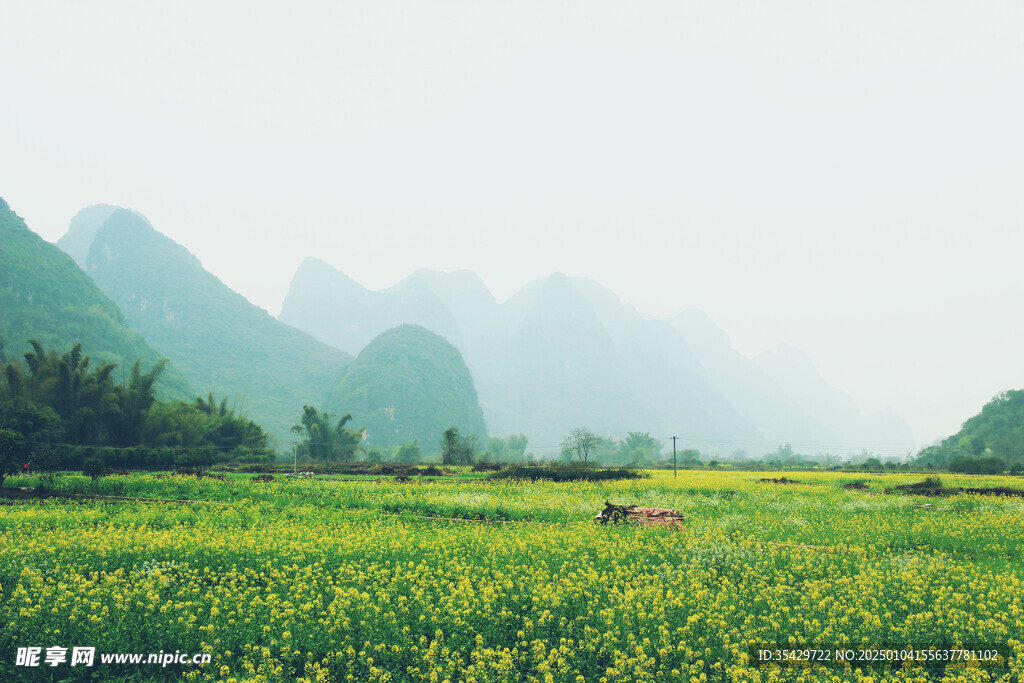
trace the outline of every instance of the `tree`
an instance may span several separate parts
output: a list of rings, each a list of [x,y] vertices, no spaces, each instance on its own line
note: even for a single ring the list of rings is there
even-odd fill
[[[7,459],[3,460],[0,460],[0,488],[2,488],[4,480],[9,476],[19,473],[22,469],[21,465],[14,459]]]
[[[581,462],[587,463],[591,452],[600,444],[604,441],[590,430],[584,427],[577,427],[571,431],[562,444],[564,448],[574,453]]]
[[[773,454],[781,463],[791,458],[795,454],[789,442],[787,442],[784,446],[780,445],[777,449],[777,451]]]
[[[95,484],[96,479],[104,474],[104,466],[102,460],[95,457],[84,459],[82,470],[83,475],[89,476]]]
[[[17,473],[22,470],[21,460],[25,454],[26,442],[21,434],[11,429],[0,429],[0,487],[4,486],[3,482],[6,477]]]
[[[394,458],[399,462],[410,463],[419,462],[422,458],[422,453],[417,440],[413,440],[412,442],[408,442],[397,447]]]
[[[55,477],[61,466],[61,460],[58,454],[51,448],[47,446],[37,451],[33,456],[31,460],[31,465],[33,472],[38,474],[42,480],[43,479],[48,482],[51,489],[54,485]]]
[[[51,407],[30,401],[19,396],[5,400],[0,399],[0,429],[9,429],[19,433],[29,440],[45,442],[59,442],[63,440],[63,427],[60,417]]]
[[[870,457],[861,465],[861,469],[867,471],[880,471],[883,469],[883,465],[881,461],[876,457]]]
[[[524,434],[519,434],[506,437],[505,441],[506,445],[506,452],[507,456],[510,461],[522,461],[525,457],[525,452],[528,442],[528,437]]]
[[[635,462],[654,461],[660,459],[661,451],[661,442],[654,438],[647,432],[642,433],[636,432],[629,432],[624,442],[622,442],[621,447],[626,457],[629,462]]]
[[[112,411],[109,428],[113,436],[114,444],[120,446],[132,446],[142,443],[142,433],[147,413],[155,402],[155,387],[157,380],[167,366],[167,359],[159,360],[148,373],[141,373],[141,359],[135,361],[130,374],[130,380],[118,394],[119,402],[118,411]]]
[[[460,438],[457,427],[449,427],[443,434],[441,440],[442,465],[450,465],[455,463],[459,447]]]
[[[29,373],[27,384],[28,398],[52,407],[63,420],[66,440],[74,444],[100,443],[109,437],[107,430],[119,410],[118,393],[111,376],[117,364],[106,363],[89,372],[90,356],[82,354],[82,344],[77,344],[69,351],[58,357],[56,350],[47,351],[37,340],[29,340],[33,350],[24,354]]]
[[[475,434],[462,436],[457,458],[458,464],[469,465],[473,465],[476,458],[476,455],[479,449],[478,438]]]
[[[522,434],[502,438],[492,437],[488,440],[486,449],[494,462],[518,462],[525,460],[525,451],[528,440],[527,436]]]
[[[157,402],[148,412],[143,433],[147,444],[151,446],[168,446],[181,449],[200,449],[210,452],[214,460],[264,461],[272,459],[273,455],[267,447],[268,436],[259,425],[239,414],[227,406],[227,399],[223,399],[218,403],[211,392],[207,398],[197,397],[194,402],[176,401],[172,403]]]
[[[349,461],[354,459],[357,453],[363,450],[361,444],[364,437],[364,429],[348,430],[345,425],[352,419],[350,414],[343,415],[332,428],[330,421],[334,416],[321,411],[314,406],[304,405],[300,423],[292,427],[291,431],[306,438],[299,445],[299,452],[306,458],[318,461]]]
[[[678,463],[680,467],[687,468],[696,468],[700,466],[700,451],[697,449],[685,449],[678,452]]]
[[[30,340],[31,351],[24,355],[25,362],[10,361],[0,367],[0,428],[12,428],[34,442],[61,442],[75,445],[119,447],[118,456],[105,462],[109,465],[133,466],[134,460],[124,449],[144,445],[152,447],[168,446],[177,449],[205,449],[215,454],[214,459],[267,460],[275,456],[267,446],[269,437],[261,426],[238,414],[223,400],[218,404],[211,393],[207,400],[164,402],[156,399],[156,384],[167,366],[167,360],[159,360],[145,374],[138,360],[117,385],[112,376],[116,364],[106,363],[91,370],[89,356],[83,354],[80,343],[62,355],[53,350],[46,351],[37,340]],[[83,459],[75,452],[62,454],[64,467],[78,469]]]
[[[24,418],[44,424],[30,428],[38,440],[57,440],[79,445],[100,445],[133,446],[141,443],[141,433],[149,410],[155,402],[155,384],[167,364],[166,360],[158,361],[148,373],[141,373],[141,361],[136,361],[131,371],[131,380],[119,386],[114,383],[113,372],[117,366],[109,362],[90,370],[91,358],[83,353],[81,344],[75,344],[71,350],[61,355],[52,349],[48,351],[36,340],[30,340],[31,351],[24,354],[25,364],[10,360],[1,368],[0,399],[5,414],[14,409]],[[36,434],[40,431],[52,432],[53,428],[44,423],[54,422],[45,415],[45,411],[52,411],[59,429],[57,434]],[[26,405],[33,406],[35,410],[25,410]]]
[[[475,459],[478,448],[478,438],[474,435],[460,435],[457,428],[451,426],[443,434],[440,442],[443,465],[472,465]]]

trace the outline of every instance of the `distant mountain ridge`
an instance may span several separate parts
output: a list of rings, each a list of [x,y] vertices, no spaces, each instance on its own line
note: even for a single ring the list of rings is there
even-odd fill
[[[647,431],[659,438],[680,435],[681,445],[724,454],[745,449],[758,456],[787,441],[807,453],[856,451],[878,445],[914,448],[908,426],[890,410],[863,416],[850,397],[827,386],[808,359],[786,349],[751,360],[733,349],[726,334],[703,313],[690,310],[666,321],[641,314],[597,282],[557,274],[526,284],[517,294],[499,305],[475,273],[419,270],[387,290],[371,291],[320,259],[309,258],[299,266],[277,321],[219,282],[189,251],[158,233],[140,213],[101,204],[79,212],[60,244],[84,261],[88,272],[121,308],[128,324],[163,349],[199,393],[209,391],[245,402],[245,412],[285,440],[303,404],[338,398],[339,378],[354,354],[364,351],[384,332],[406,325],[421,326],[455,346],[469,370],[487,428],[494,436],[527,432],[532,443],[553,447],[575,426],[588,426],[609,437],[621,438],[629,431]],[[331,412],[359,412],[361,405],[331,404]]]
[[[861,415],[854,399],[846,393],[834,389],[825,382],[809,358],[797,348],[783,345],[772,352],[762,353],[753,360],[789,397],[799,405],[807,406],[811,415],[835,434],[837,444],[861,444],[868,450],[875,446],[913,442],[909,428],[895,412],[890,410],[877,411],[866,415]]]
[[[28,349],[27,340],[36,339],[47,349],[66,351],[81,342],[83,353],[96,360],[116,362],[122,372],[129,372],[136,359],[141,359],[145,372],[165,355],[151,346],[142,336],[130,328],[119,308],[69,256],[31,231],[22,219],[13,212],[4,200],[0,199],[0,337],[4,342],[2,353],[7,359],[20,357]],[[163,372],[159,385],[159,395],[166,398],[192,398],[191,387],[173,362]]]
[[[351,360],[351,356],[273,318],[205,270],[199,260],[184,247],[160,233],[139,213],[125,209],[104,210],[80,212],[74,236],[70,230],[64,245],[93,234],[86,260],[87,275],[120,307],[129,326],[163,350],[199,394],[210,392],[234,402],[248,417],[264,425],[285,447],[290,438],[289,428],[298,421],[304,404],[317,404],[328,387]],[[108,212],[98,228],[96,224]]]
[[[373,291],[366,289],[344,274],[317,258],[306,258],[300,266],[293,279],[292,286],[283,303],[278,320],[290,325],[301,319],[304,324],[301,328],[321,341],[355,355],[382,331],[404,324],[420,324],[451,341],[458,341],[458,331],[450,312],[433,293],[428,285],[417,279],[409,279],[387,290]],[[346,315],[335,315],[341,309]]]
[[[413,322],[449,339],[460,350],[473,374],[488,426],[495,435],[527,432],[532,443],[557,444],[571,428],[585,424],[619,438],[629,431],[647,431],[662,438],[676,433],[690,446],[724,453],[745,449],[760,454],[788,441],[811,451],[819,444],[822,451],[856,450],[882,444],[913,449],[913,438],[907,425],[891,411],[864,416],[850,397],[830,389],[810,363],[785,368],[767,356],[758,360],[746,358],[732,347],[727,334],[700,311],[688,311],[666,321],[642,315],[597,282],[557,274],[529,283],[507,301],[499,305],[477,275],[467,270],[449,274],[420,269],[391,289],[371,292],[324,262],[306,262],[294,279],[280,317],[293,325],[354,349],[360,338],[379,333],[400,322]],[[417,290],[429,305],[410,311],[397,304],[396,292]],[[310,301],[331,301],[331,322],[316,319]],[[347,324],[354,326],[347,337],[340,331]],[[426,296],[416,285],[426,287],[432,296]]]

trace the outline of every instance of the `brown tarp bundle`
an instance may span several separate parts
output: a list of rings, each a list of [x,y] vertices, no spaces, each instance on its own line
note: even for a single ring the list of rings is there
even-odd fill
[[[595,522],[602,524],[627,522],[647,526],[662,526],[676,528],[683,528],[683,516],[678,512],[670,509],[630,505],[624,506],[613,505],[609,501],[605,501],[605,509],[595,517]]]

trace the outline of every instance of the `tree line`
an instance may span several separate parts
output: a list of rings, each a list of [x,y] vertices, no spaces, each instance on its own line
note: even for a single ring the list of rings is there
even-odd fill
[[[65,468],[78,469],[84,460],[99,456],[107,467],[155,469],[237,460],[268,460],[274,457],[264,429],[229,406],[226,398],[219,401],[212,394],[189,401],[163,401],[156,399],[156,385],[168,362],[161,359],[145,372],[138,359],[126,373],[113,362],[93,364],[91,357],[83,353],[81,343],[64,353],[46,349],[35,339],[28,341],[31,350],[23,354],[23,360],[11,359],[0,365],[0,428],[16,434],[24,445],[9,448],[9,458],[22,459],[55,454]]]

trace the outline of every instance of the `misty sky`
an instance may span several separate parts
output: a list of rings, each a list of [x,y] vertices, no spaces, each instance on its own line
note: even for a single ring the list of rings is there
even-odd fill
[[[1024,12],[1018,2],[551,2],[57,3],[4,1],[0,12],[0,195],[45,239],[57,241],[78,209],[99,202],[133,207],[198,256],[225,283],[276,315],[301,259],[315,254],[372,289],[388,287],[418,268],[476,270],[500,301],[530,280],[558,271],[596,279],[642,312],[668,317],[690,307],[704,310],[748,356],[788,343],[805,350],[829,383],[852,394],[864,411],[892,407],[908,420],[920,445],[953,432],[998,391],[1024,387],[1022,190],[1024,186]]]

